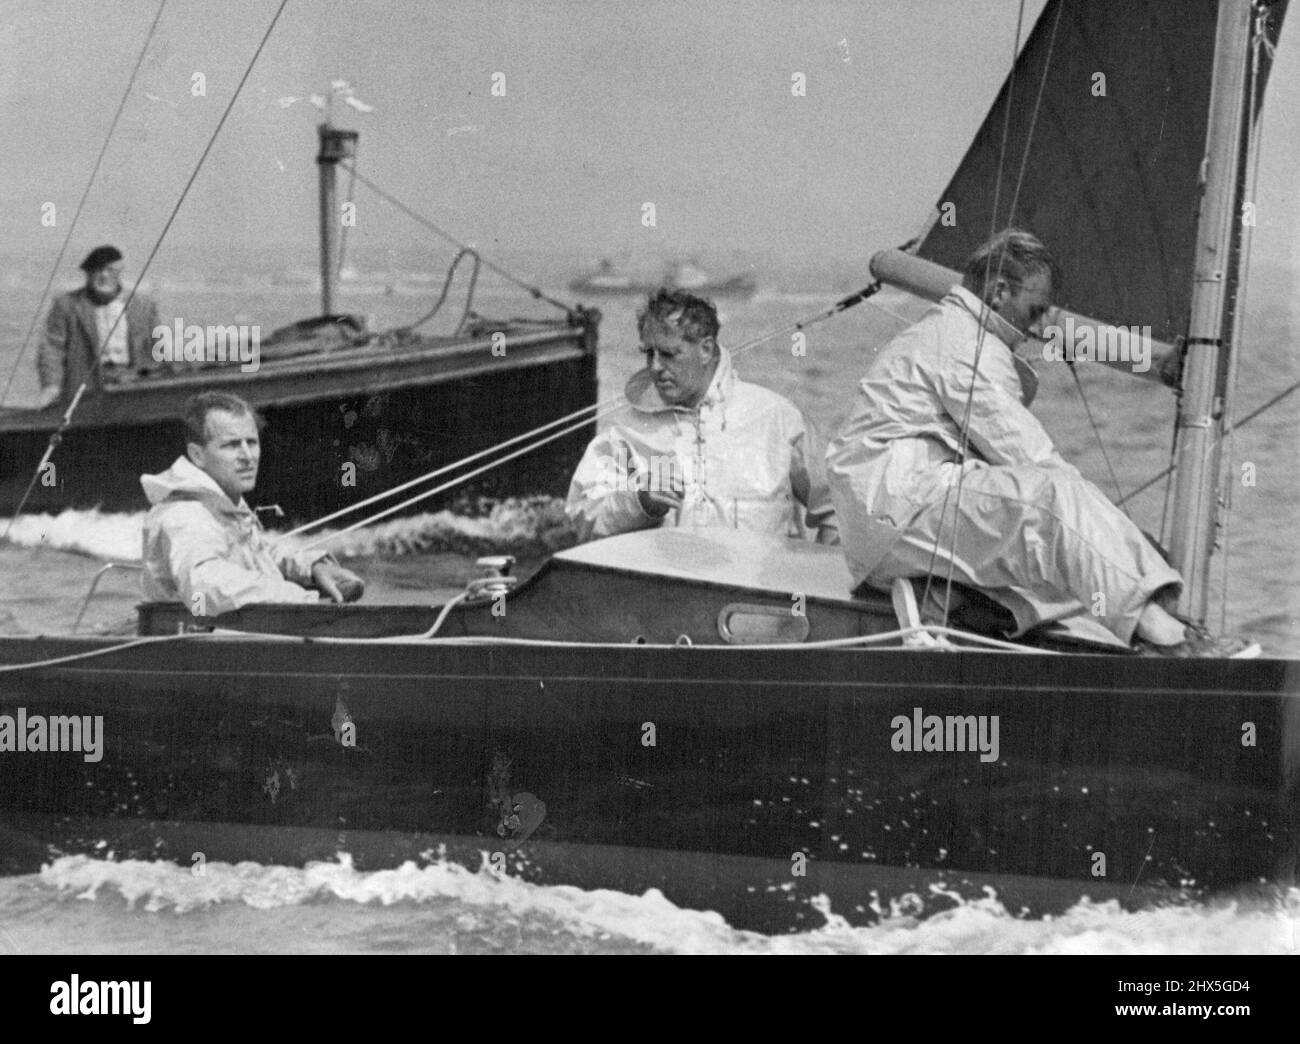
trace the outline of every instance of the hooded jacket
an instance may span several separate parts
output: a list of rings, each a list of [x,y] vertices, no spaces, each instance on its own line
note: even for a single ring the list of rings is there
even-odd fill
[[[717,369],[701,402],[693,408],[665,404],[647,369],[634,374],[625,388],[626,403],[588,447],[572,479],[565,510],[584,541],[661,525],[695,527],[718,526],[785,535],[803,535],[801,522],[811,529],[834,526],[834,510],[818,454],[809,452],[810,437],[800,411],[783,396],[737,377],[727,350],[720,348]],[[685,488],[682,508],[660,519],[645,514],[636,491],[638,477],[667,481],[674,472]]]
[[[844,544],[855,581],[863,580],[917,515],[954,484],[961,469],[1000,465],[1034,465],[1062,469],[1078,477],[1078,472],[1057,453],[1047,432],[1028,409],[1037,391],[1037,375],[1012,349],[1024,338],[966,288],[955,285],[936,307],[882,349],[861,382],[860,406],[827,450],[828,476],[840,505]],[[962,457],[962,420],[970,436]]]
[[[302,585],[310,584],[312,566],[329,554],[319,550],[304,551],[295,555],[273,550],[257,517],[243,499],[235,505],[210,476],[182,455],[164,473],[141,476],[141,484],[152,507],[145,518],[143,530],[144,597],[149,601],[184,602],[195,616],[215,616],[251,603],[302,603],[319,601],[318,594]]]
[[[861,382],[860,406],[827,450],[828,477],[838,507],[845,553],[855,582],[886,588],[893,577],[935,574],[982,589],[1015,614],[1018,632],[1090,606],[1098,621],[1127,643],[1143,606],[1159,589],[1182,581],[1128,518],[1057,452],[1046,430],[1028,410],[1038,384],[1031,367],[1013,352],[1023,336],[959,285],[925,316],[882,349]]]

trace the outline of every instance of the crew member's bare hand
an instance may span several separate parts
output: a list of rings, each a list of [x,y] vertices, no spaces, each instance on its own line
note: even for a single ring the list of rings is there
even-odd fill
[[[642,510],[649,516],[655,518],[663,518],[671,511],[681,508],[684,500],[684,492],[676,490],[659,490],[655,491],[639,490],[638,496]]]
[[[312,579],[317,588],[336,603],[349,603],[359,600],[364,591],[364,582],[355,574],[336,563],[321,559],[312,567]]]

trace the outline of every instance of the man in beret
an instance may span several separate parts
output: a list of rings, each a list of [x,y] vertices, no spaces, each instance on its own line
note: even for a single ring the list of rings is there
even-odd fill
[[[138,292],[132,296],[125,292],[121,281],[123,254],[113,246],[105,245],[92,250],[80,265],[86,276],[85,286],[56,298],[50,310],[36,360],[41,388],[38,405],[44,409],[62,398],[70,399],[82,382],[93,377],[98,368],[101,380],[112,381],[120,375],[152,364],[152,331],[158,324],[156,305]]]

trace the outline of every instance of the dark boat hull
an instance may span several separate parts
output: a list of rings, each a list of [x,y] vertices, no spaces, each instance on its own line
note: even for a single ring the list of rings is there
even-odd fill
[[[1050,912],[1083,895],[1135,901],[1288,880],[1294,869],[1293,787],[1300,732],[1295,664],[1287,661],[1152,662],[1114,656],[863,650],[346,643],[205,636],[127,649],[62,667],[0,675],[0,714],[104,716],[103,760],[68,753],[0,752],[0,859],[9,872],[34,869],[51,849],[177,860],[260,858],[293,863],[349,851],[358,867],[375,868],[437,854],[538,880],[661,892],[680,905],[719,909],[737,926],[776,930],[822,923],[813,898],[822,893],[850,923],[869,922],[890,899],[912,891],[933,908],[952,901],[930,893],[930,883],[969,893],[991,884],[1012,909]],[[978,751],[899,751],[897,720],[924,714],[998,716],[998,759],[983,761]],[[107,640],[6,640],[0,650],[4,662],[24,662],[105,646]],[[503,792],[544,801],[545,817],[522,846],[499,797]],[[341,700],[352,716],[355,747],[342,745],[331,723]]]
[[[69,508],[144,509],[139,475],[165,470],[183,450],[182,404],[195,392],[220,389],[242,395],[260,409],[267,421],[255,504],[279,504],[293,522],[319,517],[593,404],[596,400],[596,313],[583,313],[583,324],[546,331],[510,330],[501,356],[494,356],[488,334],[456,343],[412,342],[387,350],[369,347],[285,358],[264,364],[258,373],[241,375],[236,367],[199,372],[188,377],[154,378],[88,393],[54,455],[49,480],[35,483],[25,511],[55,513]],[[563,496],[573,469],[595,428],[588,424],[416,508],[427,511],[458,497],[546,494]],[[12,513],[29,484],[58,416],[0,412],[0,515]]]

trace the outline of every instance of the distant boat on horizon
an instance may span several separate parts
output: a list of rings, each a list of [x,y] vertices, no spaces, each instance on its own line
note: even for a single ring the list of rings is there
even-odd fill
[[[602,258],[595,272],[590,272],[571,281],[568,285],[570,290],[576,293],[595,294],[635,294],[644,292],[647,284],[635,282],[629,275],[618,272],[610,259]]]
[[[663,278],[652,282],[636,279],[618,270],[610,259],[602,258],[594,272],[589,272],[571,281],[568,285],[573,293],[595,295],[638,295],[651,293],[663,286],[678,288],[703,296],[753,296],[757,289],[756,279],[747,274],[736,275],[718,281],[694,259],[676,262],[670,265]]]
[[[696,260],[692,259],[674,265],[666,277],[665,284],[703,296],[713,295],[722,296],[753,296],[757,289],[756,279],[747,274],[735,275],[723,280],[716,280]]]

